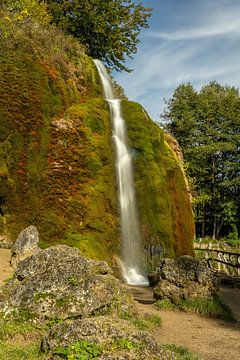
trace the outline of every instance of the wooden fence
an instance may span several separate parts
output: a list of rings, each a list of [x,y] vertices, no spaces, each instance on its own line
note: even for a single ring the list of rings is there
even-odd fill
[[[226,272],[229,275],[236,276],[240,276],[240,253],[221,250],[216,249],[202,248],[195,248],[194,250],[198,252],[202,252],[204,254],[203,258],[208,262],[210,268],[217,269],[217,270]]]

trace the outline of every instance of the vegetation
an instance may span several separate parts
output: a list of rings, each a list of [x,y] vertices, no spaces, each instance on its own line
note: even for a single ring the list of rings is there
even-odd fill
[[[53,0],[47,0],[48,7],[53,17],[53,22],[61,29],[79,39],[82,44],[86,45],[86,50],[89,55],[103,61],[108,65],[118,70],[128,70],[124,64],[126,56],[131,57],[137,50],[137,45],[139,41],[140,28],[148,28],[147,18],[151,15],[151,8],[142,6],[142,3],[137,3],[132,0],[122,1],[124,0],[110,0],[106,1],[98,0],[79,0],[75,1]]]
[[[78,247],[86,255],[93,258],[110,260],[113,253],[120,253],[120,238],[113,150],[108,106],[102,99],[102,91],[97,72],[90,58],[85,54],[82,46],[70,36],[66,36],[54,27],[47,24],[41,25],[36,18],[32,17],[16,20],[17,10],[11,11],[2,8],[2,23],[6,24],[7,33],[0,40],[1,51],[0,64],[0,208],[0,233],[14,239],[21,230],[30,224],[37,226],[41,237],[41,246],[45,247],[57,243],[64,243]],[[139,105],[123,100],[124,112],[128,122],[130,143],[136,155],[136,183],[143,238],[146,245],[159,244],[169,256],[192,252],[192,242],[194,230],[191,209],[182,172],[173,152],[164,140],[164,133],[148,117]]]
[[[177,309],[182,310],[188,312],[195,313],[199,315],[208,317],[221,319],[228,322],[235,321],[232,313],[228,306],[217,296],[209,298],[201,298],[192,300],[188,299],[189,300],[181,300],[177,305],[172,303],[170,300],[158,300],[155,304],[156,307],[161,310],[164,309],[170,309],[172,310]]]
[[[54,351],[54,355],[59,355],[61,358],[69,360],[84,360],[97,359],[102,354],[102,350],[100,346],[94,343],[91,343],[86,340],[81,340],[65,348],[59,348]]]
[[[162,345],[162,347],[173,352],[174,352],[175,356],[176,354],[177,360],[199,360],[201,359],[197,356],[191,353],[189,349],[185,347],[181,346],[177,346],[173,344],[164,344],[166,345]]]
[[[178,87],[167,104],[167,108],[162,117],[165,121],[165,128],[177,138],[182,148],[187,165],[187,172],[194,185],[194,199],[197,236],[202,238],[208,236],[216,239],[227,237],[232,240],[237,240],[240,227],[239,216],[240,207],[239,178],[239,153],[240,103],[240,97],[239,90],[233,87],[224,86],[212,81],[198,92],[189,84],[183,84]]]
[[[123,114],[127,124],[128,130],[129,145],[133,150],[135,178],[135,183],[142,237],[146,248],[152,247],[157,250],[156,253],[149,251],[149,257],[148,262],[154,267],[159,258],[165,256],[179,256],[185,254],[193,255],[192,244],[194,236],[194,227],[193,216],[186,184],[182,170],[179,165],[179,161],[159,126],[152,121],[142,107],[138,104],[123,100],[122,103]]]

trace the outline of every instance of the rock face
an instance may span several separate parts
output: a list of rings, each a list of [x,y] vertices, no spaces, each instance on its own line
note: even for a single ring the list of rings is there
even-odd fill
[[[87,256],[95,259],[111,261],[113,254],[120,254],[120,241],[118,204],[111,125],[108,106],[103,99],[100,80],[91,58],[71,47],[68,51],[63,53],[63,46],[57,49],[57,45],[63,42],[59,40],[57,44],[51,43],[50,53],[59,54],[54,60],[51,54],[49,60],[44,52],[44,63],[20,47],[12,54],[6,54],[0,58],[0,222],[0,235],[7,233],[13,240],[23,228],[35,223],[41,235],[41,245],[50,246],[59,242],[78,247]],[[123,113],[127,123],[129,144],[133,150],[134,158],[135,181],[142,238],[145,246],[161,246],[169,258],[184,254],[193,255],[194,224],[189,197],[184,178],[177,158],[166,142],[163,130],[149,118],[140,105],[123,100]],[[6,225],[1,218],[1,213],[5,213]],[[58,62],[60,58],[65,59],[64,64]]]
[[[112,271],[105,262],[99,262],[87,259],[83,257],[78,249],[62,245],[61,245],[42,250],[28,258],[18,264],[14,279],[9,282],[3,289],[3,299],[1,307],[7,309],[8,312],[14,311],[24,311],[39,319],[59,317],[63,319],[71,317],[85,317],[108,313],[134,313],[135,307],[131,295],[127,290],[124,290],[122,283],[112,275]]]
[[[11,260],[11,264],[14,269],[16,269],[19,262],[34,254],[39,253],[40,249],[38,245],[39,241],[39,234],[37,229],[33,226],[29,226],[21,232],[18,236],[16,241],[12,247],[11,249],[12,255]]]
[[[218,280],[212,272],[207,266],[205,262],[198,259],[195,259],[189,256],[182,256],[175,260],[171,259],[163,259],[160,263],[157,273],[158,284],[154,287],[154,297],[157,299],[169,299],[174,303],[178,304],[181,299],[191,299],[208,297],[214,295],[219,288],[219,284]]]
[[[161,347],[152,336],[145,332],[137,330],[129,325],[129,322],[115,318],[115,319],[105,316],[101,316],[96,318],[80,319],[56,325],[50,332],[48,336],[42,341],[42,348],[45,352],[47,350],[54,355],[54,349],[61,347],[66,347],[79,341],[85,341],[98,346],[98,348],[102,349],[102,353],[98,358],[102,360],[143,360],[148,359],[175,360],[174,354],[168,351],[161,349]],[[48,359],[61,359],[57,355]]]

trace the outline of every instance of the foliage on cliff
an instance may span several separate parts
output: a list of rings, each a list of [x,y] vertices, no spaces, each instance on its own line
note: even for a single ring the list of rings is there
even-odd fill
[[[110,0],[106,1],[98,0],[77,0],[73,1],[55,0],[45,0],[53,17],[53,22],[64,31],[73,35],[80,40],[82,44],[86,45],[86,50],[89,55],[103,61],[108,65],[118,70],[129,70],[125,65],[126,56],[130,57],[137,52],[137,44],[140,42],[139,37],[140,29],[148,27],[148,18],[151,14],[151,8],[143,6],[141,2],[137,2],[132,0]]]

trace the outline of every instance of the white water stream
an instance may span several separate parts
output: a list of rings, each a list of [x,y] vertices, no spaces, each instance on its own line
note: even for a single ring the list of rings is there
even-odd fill
[[[112,122],[113,139],[114,139],[116,155],[116,167],[119,192],[119,200],[121,215],[121,226],[123,246],[122,251],[122,259],[119,263],[121,267],[123,277],[126,282],[131,285],[148,285],[148,280],[145,275],[141,261],[142,257],[141,239],[139,229],[136,207],[134,183],[133,179],[132,160],[131,152],[126,143],[126,129],[125,122],[121,114],[121,100],[117,99],[114,94],[111,80],[104,65],[98,60],[93,60],[98,70],[103,86],[105,99],[109,104]]]

